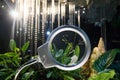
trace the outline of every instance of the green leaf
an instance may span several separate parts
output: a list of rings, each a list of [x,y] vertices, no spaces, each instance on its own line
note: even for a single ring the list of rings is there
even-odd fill
[[[17,73],[14,71],[13,73],[7,76],[5,80],[12,80],[13,76]]]
[[[3,55],[5,55],[10,58],[11,57],[13,57],[17,55],[17,56],[20,55],[13,52],[8,52]]]
[[[109,80],[114,77],[115,73],[115,71],[113,70],[109,70],[111,69],[107,70],[109,69],[102,71],[100,72],[96,75],[89,78],[88,80]]]
[[[6,58],[6,55],[2,54],[0,54],[0,61],[1,61]]]
[[[16,50],[16,42],[12,39],[11,38],[9,45],[11,50],[14,51]]]
[[[55,56],[55,55],[57,51],[57,49],[54,43],[51,45],[50,46],[50,50],[53,56]]]
[[[50,78],[52,76],[53,72],[54,71],[49,71],[51,72],[47,73],[47,78]]]
[[[20,61],[19,56],[20,58],[19,54],[18,54],[14,52],[6,52],[8,53],[0,54],[0,60],[1,58],[0,62],[0,66],[2,63],[2,65],[10,67],[9,66],[10,63],[12,67],[14,65],[16,68],[18,66]]]
[[[56,50],[57,50],[57,49],[54,43],[53,44],[53,49]]]
[[[62,63],[68,65],[66,64],[70,63],[71,59],[71,57],[63,57],[62,59]]]
[[[29,46],[30,42],[28,40],[22,47],[21,49],[23,53],[25,53]]]
[[[53,55],[54,52],[53,45],[50,45],[50,50]]]
[[[64,52],[64,56],[67,56],[70,52],[72,50],[73,44],[72,43],[68,43],[68,44]]]
[[[34,76],[34,71],[30,71],[30,72],[25,73],[22,78],[22,80],[30,80],[30,78],[33,74]]]
[[[102,71],[106,69],[110,66],[114,59],[117,53],[120,53],[120,50],[118,49],[113,49],[111,50],[110,50],[106,52],[97,59],[94,63],[92,67],[98,72]]]
[[[75,80],[73,77],[66,75],[64,75],[64,80]]]
[[[63,49],[60,49],[55,55],[56,59],[57,58],[63,55]]]
[[[77,44],[75,48],[74,54],[78,57],[80,56],[80,48]]]

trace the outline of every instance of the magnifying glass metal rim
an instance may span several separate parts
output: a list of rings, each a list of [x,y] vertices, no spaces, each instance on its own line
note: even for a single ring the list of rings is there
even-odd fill
[[[51,56],[50,57],[55,64],[54,66],[60,69],[65,70],[74,70],[79,68],[85,64],[88,59],[90,55],[91,50],[91,46],[90,41],[85,32],[81,29],[73,25],[65,25],[61,26],[55,29],[50,35],[47,40],[48,44],[48,52],[50,53],[47,53]],[[57,61],[56,60],[51,54],[50,48],[52,41],[56,36],[58,34],[64,31],[72,31],[76,33],[81,36],[85,44],[85,49],[84,54],[80,60],[81,61],[77,61],[79,62],[75,65],[70,66],[64,65]]]

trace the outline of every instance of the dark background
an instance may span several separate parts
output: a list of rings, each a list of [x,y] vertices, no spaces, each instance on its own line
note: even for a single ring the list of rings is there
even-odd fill
[[[11,33],[12,23],[13,22],[12,18],[9,14],[9,9],[2,0],[1,2],[0,0],[0,5],[1,3],[0,8],[0,53],[3,53],[7,51],[9,46],[8,47],[10,38]],[[3,6],[5,7],[2,7]]]
[[[9,41],[11,36],[11,32],[13,19],[10,15],[9,13],[10,9],[8,7],[5,3],[5,2],[1,0],[0,3],[0,53],[3,53],[9,50]],[[120,7],[118,7],[120,6],[116,7],[116,11],[115,15],[111,16],[113,17],[112,21],[107,21],[107,20],[105,21],[106,31],[106,37],[107,41],[106,42],[107,49],[118,48],[120,48],[120,26],[119,22],[120,24],[120,19],[117,17],[120,17]],[[97,46],[99,39],[101,35],[101,27],[98,26],[100,25],[96,25],[93,23],[88,22],[84,17],[81,17],[81,27],[88,35],[90,39],[92,46],[92,48],[96,46]],[[112,24],[116,24],[118,23],[117,27],[114,27],[116,26]],[[5,7],[2,7],[3,6]],[[94,17],[94,14],[93,15]],[[115,20],[117,21],[114,21]]]

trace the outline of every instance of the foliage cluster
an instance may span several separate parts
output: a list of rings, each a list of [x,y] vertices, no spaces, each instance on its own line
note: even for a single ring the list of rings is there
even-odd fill
[[[92,76],[86,76],[87,71],[86,73],[84,69],[85,68],[80,68],[76,70],[72,71],[63,71],[56,68],[46,69],[43,68],[41,64],[38,64],[31,66],[28,67],[23,70],[22,71],[18,80],[50,80],[120,80],[120,74],[116,72],[116,68],[117,70],[120,66],[118,62],[118,64],[113,66],[113,62],[115,58],[115,57],[119,52],[120,54],[120,49],[111,49],[113,50],[109,50],[99,57],[94,63],[92,67],[96,72],[96,75]],[[29,60],[31,56],[29,54],[25,54],[29,46],[29,41],[24,44],[21,48],[19,48],[16,46],[16,42],[13,40],[11,40],[10,43],[10,47],[11,51],[9,52],[3,53],[5,54],[0,54],[0,80],[13,80],[13,79],[15,75],[17,70],[21,65]],[[53,54],[57,57],[55,58],[60,58],[64,51],[62,50],[57,50],[59,51],[55,52],[57,54]],[[80,51],[80,47],[76,46],[73,50],[74,52],[72,53],[77,55],[77,51],[81,52]],[[71,45],[72,44],[70,44],[69,43],[65,51],[66,52],[68,52],[66,51],[71,49],[68,49]],[[64,58],[65,62],[66,60],[67,58]],[[68,55],[64,56],[66,57]],[[64,61],[63,62],[64,64]]]

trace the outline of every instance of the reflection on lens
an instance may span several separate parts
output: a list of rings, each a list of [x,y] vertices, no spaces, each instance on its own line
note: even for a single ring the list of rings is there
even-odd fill
[[[82,57],[84,53],[85,49],[85,44],[81,36],[78,34],[72,31],[63,31],[63,32],[56,35],[52,41],[50,46],[50,50],[54,58],[60,63],[64,65],[70,66],[75,65],[79,62]]]

